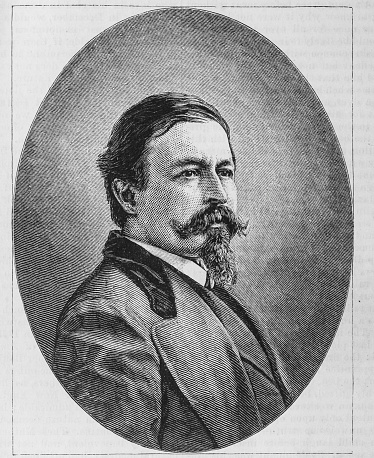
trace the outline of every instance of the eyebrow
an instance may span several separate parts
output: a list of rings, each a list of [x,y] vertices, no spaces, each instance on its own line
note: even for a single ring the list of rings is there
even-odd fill
[[[234,160],[230,160],[226,159],[221,161],[217,164],[217,167],[227,166],[231,166],[235,168],[235,165],[233,161]]]
[[[188,165],[196,165],[201,166],[203,167],[207,165],[207,161],[203,159],[191,158],[186,157],[188,158],[180,159],[172,163],[172,167],[179,168],[177,167],[182,167]],[[235,168],[233,161],[228,159],[225,159],[217,163],[216,167],[230,166]]]

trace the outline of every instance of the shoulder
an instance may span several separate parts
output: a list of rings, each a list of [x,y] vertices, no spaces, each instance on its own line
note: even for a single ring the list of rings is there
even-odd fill
[[[59,328],[81,326],[83,316],[87,322],[88,316],[91,323],[96,322],[99,318],[107,322],[122,320],[129,322],[134,322],[147,327],[151,326],[162,319],[151,310],[149,299],[145,293],[130,277],[126,270],[120,268],[114,263],[103,261],[95,270],[77,289],[70,299],[61,313],[58,325]]]

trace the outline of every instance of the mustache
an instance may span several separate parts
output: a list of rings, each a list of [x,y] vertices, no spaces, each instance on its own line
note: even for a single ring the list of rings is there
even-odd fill
[[[179,223],[173,219],[171,222],[172,226],[181,238],[185,239],[192,235],[196,235],[206,233],[213,224],[221,223],[225,225],[231,238],[238,234],[242,236],[246,236],[248,232],[248,221],[245,222],[242,218],[234,213],[228,206],[220,204],[221,205],[212,205],[195,213],[186,223]]]

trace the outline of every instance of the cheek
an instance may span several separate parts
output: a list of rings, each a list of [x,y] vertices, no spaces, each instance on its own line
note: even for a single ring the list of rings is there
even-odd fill
[[[202,198],[200,190],[195,185],[194,187],[190,186],[178,186],[170,189],[170,199],[175,202],[177,202],[185,208],[190,207],[197,208],[202,202]]]
[[[145,213],[152,214],[155,219],[167,219],[171,217],[182,217],[187,214],[192,213],[201,207],[202,201],[200,194],[197,190],[187,186],[179,186],[174,184],[168,185],[162,185],[156,184],[149,188],[142,197],[142,207],[145,209]]]
[[[195,207],[201,205],[202,199],[201,194],[198,187],[190,185],[184,185],[184,186],[173,183],[168,186],[163,186],[158,189],[158,193],[162,200],[163,200],[163,204],[170,208],[177,206],[182,208]]]
[[[234,182],[231,182],[225,186],[225,190],[229,207],[234,211],[236,211],[237,207],[237,190],[236,186]]]

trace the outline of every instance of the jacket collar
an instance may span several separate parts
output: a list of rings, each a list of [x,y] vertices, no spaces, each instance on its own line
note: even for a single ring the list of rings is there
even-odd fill
[[[176,317],[175,299],[170,281],[165,271],[165,263],[142,247],[126,238],[120,231],[115,230],[110,232],[108,239],[103,250],[104,262],[114,264],[121,270],[145,293],[149,300],[152,311],[164,318]]]
[[[154,256],[148,251],[139,245],[133,242],[122,234],[122,232],[118,230],[112,230],[109,234],[108,238],[103,250],[104,258],[109,258],[123,262],[127,262],[135,264],[144,265],[154,268],[155,272],[163,263],[155,256]]]
[[[207,269],[202,267],[202,261],[199,263],[192,259],[183,257],[167,251],[159,247],[148,244],[129,237],[125,237],[130,241],[144,248],[153,255],[159,258],[179,271],[188,276],[201,285],[205,285],[207,277]]]

